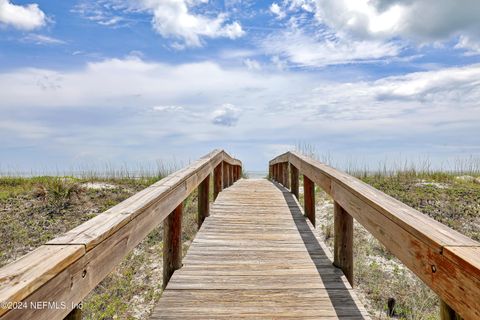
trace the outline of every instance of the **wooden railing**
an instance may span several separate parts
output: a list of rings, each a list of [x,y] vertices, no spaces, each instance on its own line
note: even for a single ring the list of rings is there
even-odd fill
[[[298,197],[298,187],[299,174],[303,174],[305,215],[315,224],[315,183],[334,199],[334,264],[343,270],[349,282],[353,285],[353,217],[361,224],[407,267],[411,270],[441,298],[441,319],[455,319],[461,317],[474,320],[480,319],[480,243],[467,237],[374,188],[347,174],[334,169],[318,161],[295,152],[288,152],[277,157],[269,162],[269,176],[289,189]]]
[[[50,320],[68,318],[78,320],[81,316],[80,308],[76,307],[82,300],[99,282],[105,278],[116,265],[160,223],[164,221],[163,284],[164,288],[174,270],[181,267],[182,252],[181,237],[182,203],[198,186],[198,226],[209,214],[209,199],[210,175],[214,174],[214,196],[240,178],[242,165],[240,161],[232,158],[222,150],[215,150],[185,168],[170,175],[101,214],[36,249],[18,260],[0,269],[0,319],[46,319]]]

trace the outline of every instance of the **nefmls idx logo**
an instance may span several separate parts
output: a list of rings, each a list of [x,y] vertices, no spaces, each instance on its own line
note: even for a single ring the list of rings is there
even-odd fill
[[[67,303],[64,301],[34,301],[30,302],[30,308],[33,309],[40,310],[47,309],[62,310],[67,309]],[[76,305],[72,305],[72,308],[77,306]]]

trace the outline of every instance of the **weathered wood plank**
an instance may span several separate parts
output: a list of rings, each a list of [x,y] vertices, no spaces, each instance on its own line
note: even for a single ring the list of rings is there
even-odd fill
[[[220,194],[211,209],[211,215],[206,219],[183,260],[183,267],[174,273],[151,317],[157,319],[182,318],[186,319],[245,318],[293,318],[368,319],[368,315],[358,301],[342,271],[332,266],[332,259],[325,246],[315,237],[314,228],[305,218],[298,202],[288,190],[265,180],[242,180]]]
[[[55,246],[49,245],[44,245],[29,253],[13,263],[5,266],[0,271],[0,293],[2,308],[0,308],[0,316],[9,311],[13,307],[12,303],[21,301],[61,272],[71,264],[81,258],[85,254],[85,249],[83,245],[74,245],[76,246],[62,245]]]

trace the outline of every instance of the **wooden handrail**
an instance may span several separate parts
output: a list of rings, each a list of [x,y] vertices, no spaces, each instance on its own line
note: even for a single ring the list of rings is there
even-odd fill
[[[269,161],[269,172],[273,179],[287,186],[286,175],[282,172],[289,166],[293,168],[293,176],[298,177],[297,170],[314,183],[318,185],[332,197],[335,203],[335,219],[345,219],[349,216],[353,217],[361,224],[438,295],[445,304],[449,306],[465,319],[480,319],[480,243],[469,238],[357,179],[307,156],[294,152],[287,152]],[[347,276],[352,265],[351,240],[352,234],[335,235],[335,264],[341,268]],[[348,221],[335,221],[335,231],[351,230]],[[298,188],[298,183],[292,183],[293,187]],[[292,189],[292,194],[299,191]]]
[[[227,187],[240,178],[242,163],[222,150],[214,150],[190,165],[166,177],[106,211],[36,249],[12,263],[0,269],[0,319],[44,319],[48,320],[63,319],[100,281],[104,279],[117,264],[156,227],[168,217],[179,212],[182,203],[193,191],[213,173],[215,181],[222,178],[222,166],[235,173],[229,176]],[[200,221],[208,215],[205,203],[201,201]],[[175,235],[179,226],[173,226],[171,230]],[[205,185],[201,189],[203,193],[209,192]],[[167,221],[176,221],[177,216]]]

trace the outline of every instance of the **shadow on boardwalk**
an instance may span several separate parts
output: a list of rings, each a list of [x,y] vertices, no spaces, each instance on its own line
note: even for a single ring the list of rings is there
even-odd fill
[[[365,319],[364,314],[359,310],[355,301],[351,294],[352,288],[346,282],[346,280],[340,270],[335,267],[309,226],[306,219],[297,219],[303,216],[303,212],[293,194],[279,184],[274,183],[277,188],[281,191],[289,207],[289,209],[300,235],[311,258],[315,265],[320,277],[325,285],[328,294],[337,315],[341,319]],[[326,260],[330,261],[331,267],[336,269],[339,272],[329,273],[328,276],[324,273]],[[336,285],[332,287],[328,284],[336,282]]]

